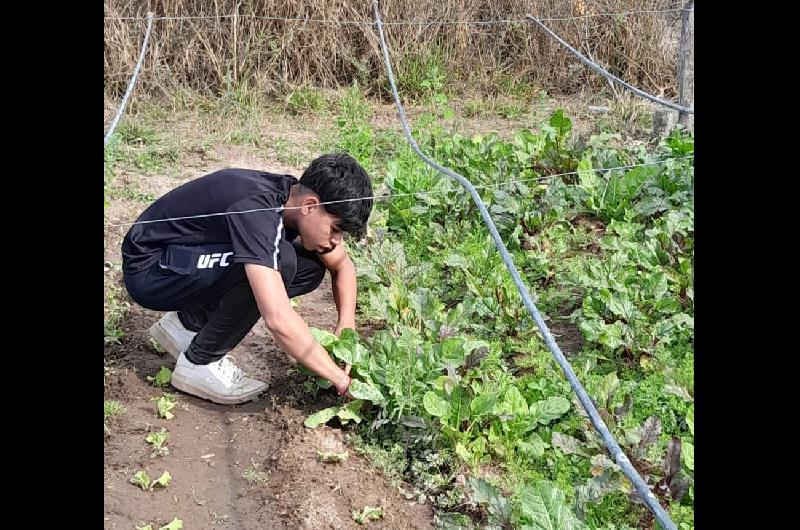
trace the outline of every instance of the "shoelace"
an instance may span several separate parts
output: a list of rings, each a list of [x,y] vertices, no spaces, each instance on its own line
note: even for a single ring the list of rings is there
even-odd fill
[[[234,384],[240,381],[244,377],[244,373],[236,366],[233,359],[228,356],[224,356],[219,362],[219,369],[221,374],[230,380]]]

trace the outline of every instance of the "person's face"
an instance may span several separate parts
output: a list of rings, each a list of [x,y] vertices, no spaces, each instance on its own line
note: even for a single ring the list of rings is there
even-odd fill
[[[338,219],[327,212],[323,206],[319,206],[319,199],[315,196],[309,195],[303,201],[300,218],[298,222],[298,229],[304,249],[321,253],[330,252],[341,243],[343,235],[337,224]]]

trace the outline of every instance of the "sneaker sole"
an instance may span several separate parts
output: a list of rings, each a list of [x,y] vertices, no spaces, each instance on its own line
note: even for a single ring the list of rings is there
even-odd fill
[[[236,397],[229,397],[210,394],[208,391],[201,387],[196,385],[191,380],[185,380],[179,377],[177,379],[174,374],[171,381],[172,386],[188,394],[205,399],[218,404],[229,405],[244,403],[253,399],[268,389],[268,384],[263,389]]]
[[[181,347],[175,342],[170,334],[166,332],[159,322],[157,322],[151,326],[149,330],[150,334],[159,344],[163,348],[164,348],[176,361],[182,351]]]

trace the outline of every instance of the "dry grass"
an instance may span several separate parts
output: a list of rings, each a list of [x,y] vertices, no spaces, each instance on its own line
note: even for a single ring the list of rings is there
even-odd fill
[[[106,17],[142,17],[138,20],[105,19],[105,97],[116,101],[123,93],[135,63],[145,27],[144,16],[150,9],[158,16],[207,16],[211,19],[156,20],[136,95],[174,98],[188,92],[246,100],[287,93],[299,86],[334,88],[357,82],[374,95],[385,95],[387,85],[376,34],[370,24],[348,25],[259,19],[254,16],[372,21],[371,2],[340,0],[191,0],[161,1],[105,0]],[[609,89],[606,81],[590,71],[543,32],[529,23],[483,25],[447,24],[440,22],[511,18],[522,19],[527,12],[542,17],[569,16],[648,9],[669,9],[681,6],[676,0],[498,0],[492,3],[481,0],[384,0],[381,5],[383,22],[412,19],[440,21],[427,25],[385,26],[399,81],[412,93],[435,67],[443,76],[448,89],[458,92],[463,86],[490,94],[505,91],[535,92],[534,87],[567,95],[582,88]],[[553,30],[616,75],[648,91],[668,97],[675,95],[676,46],[680,16],[676,12],[663,14],[635,14],[621,17],[597,16],[573,20],[546,22]]]

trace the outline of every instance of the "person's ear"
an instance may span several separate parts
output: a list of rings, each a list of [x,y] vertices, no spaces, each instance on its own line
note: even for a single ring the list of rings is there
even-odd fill
[[[316,207],[320,202],[319,198],[314,194],[309,194],[303,199],[301,212],[304,216],[310,214],[314,207]]]

